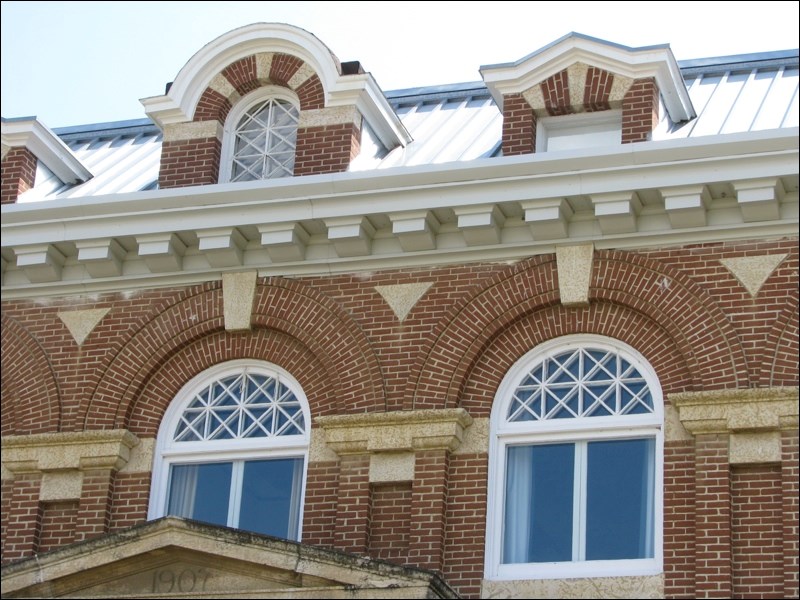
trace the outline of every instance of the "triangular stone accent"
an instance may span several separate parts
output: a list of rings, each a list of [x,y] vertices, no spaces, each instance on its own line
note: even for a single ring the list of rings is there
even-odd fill
[[[375,289],[384,299],[391,308],[401,323],[404,320],[415,305],[427,291],[431,286],[433,282],[422,282],[420,283],[391,285],[387,286],[376,286]]]
[[[81,345],[96,326],[110,310],[108,307],[103,309],[94,309],[59,312],[58,316],[66,326],[79,346]]]
[[[786,258],[787,254],[780,254],[778,255],[768,255],[723,259],[720,261],[744,286],[753,297],[757,296],[763,284],[779,264]]]

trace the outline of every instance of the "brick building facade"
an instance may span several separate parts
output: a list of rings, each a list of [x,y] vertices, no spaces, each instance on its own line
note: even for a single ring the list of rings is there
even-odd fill
[[[192,57],[163,96],[142,100],[150,122],[55,132],[30,119],[3,121],[2,205],[2,544],[4,597],[226,593],[376,597],[798,597],[798,199],[797,52],[677,64],[668,47],[626,48],[573,33],[514,63],[482,67],[480,85],[384,94],[358,63],[340,63],[316,37],[288,25],[254,25],[223,35]],[[747,89],[758,78],[772,82],[760,101],[771,113],[745,116]],[[211,516],[220,480],[225,483],[223,516]],[[107,142],[131,153],[90,154]],[[702,93],[714,84],[716,103]]]

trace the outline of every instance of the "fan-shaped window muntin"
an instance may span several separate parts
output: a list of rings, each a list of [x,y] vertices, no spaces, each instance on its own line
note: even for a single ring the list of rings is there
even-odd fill
[[[659,384],[653,370],[640,354],[625,344],[599,336],[568,336],[541,345],[514,364],[500,385],[491,417],[489,514],[487,520],[486,572],[489,579],[519,579],[651,574],[661,572],[662,507],[663,405]]]
[[[168,409],[160,428],[154,469],[149,518],[173,515],[295,540],[301,537],[302,511],[309,438],[310,413],[301,387],[286,371],[263,361],[239,360],[221,364],[200,374],[184,386]]]
[[[290,388],[279,377],[245,371],[218,379],[195,395],[180,417],[173,436],[174,442],[246,438],[304,434],[305,422],[301,404]]]
[[[248,94],[237,103],[226,118],[221,161],[220,182],[256,181],[293,176],[294,171],[299,119],[299,104],[295,95],[288,89],[271,85],[262,87]]]

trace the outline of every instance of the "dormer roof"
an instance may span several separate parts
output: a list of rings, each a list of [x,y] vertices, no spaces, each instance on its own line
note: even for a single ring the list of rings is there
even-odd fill
[[[9,119],[2,118],[2,135],[3,157],[8,149],[22,147],[27,149],[65,184],[75,184],[85,182],[93,176],[90,170],[74,155],[72,151],[62,139],[34,116]]]
[[[521,94],[552,76],[577,64],[598,68],[617,76],[633,80],[653,78],[660,91],[663,102],[673,123],[687,121],[696,116],[678,64],[668,44],[633,48],[573,32],[514,62],[481,66],[480,72],[487,87],[502,111],[503,97],[512,94]]]
[[[300,72],[310,71],[319,78],[324,94],[325,107],[355,106],[388,149],[406,145],[411,138],[372,76],[357,69],[355,73],[349,73],[330,49],[315,36],[301,28],[281,23],[256,23],[230,31],[206,45],[193,56],[180,71],[164,95],[141,99],[147,114],[159,127],[191,121],[203,93],[226,68],[245,58],[282,54],[294,57],[303,62]]]

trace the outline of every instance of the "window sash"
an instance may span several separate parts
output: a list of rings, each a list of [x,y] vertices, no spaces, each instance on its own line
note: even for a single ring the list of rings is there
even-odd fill
[[[283,457],[276,458],[203,463],[175,463],[170,466],[169,485],[167,493],[166,514],[237,528],[286,539],[299,540],[304,466],[304,457]]]
[[[655,450],[657,441],[655,434],[632,438],[588,439],[572,442],[506,445],[505,452],[504,512],[501,520],[503,536],[500,557],[501,567],[537,564],[542,565],[651,560],[655,559],[654,534],[656,526],[656,500],[655,495],[656,469]],[[638,469],[638,477],[625,481],[626,474]],[[638,531],[634,540],[623,534],[633,529]],[[598,506],[609,512],[608,518],[596,510]],[[610,531],[615,524],[625,531]],[[630,508],[630,500],[634,496],[638,501]],[[618,547],[609,546],[608,541],[614,541]],[[625,511],[635,511],[633,518]]]
[[[239,120],[235,128],[230,170],[230,181],[250,181],[292,176],[294,167],[298,130],[299,114],[297,108],[290,102],[274,98],[270,98],[249,108]]]

